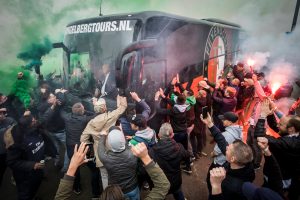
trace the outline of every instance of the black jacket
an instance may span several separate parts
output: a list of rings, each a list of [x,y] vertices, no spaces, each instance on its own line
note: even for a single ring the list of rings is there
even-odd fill
[[[237,99],[235,97],[231,98],[227,97],[218,97],[217,94],[217,90],[215,90],[213,94],[213,100],[221,104],[221,107],[219,112],[221,113],[219,114],[224,114],[226,112],[234,112],[235,110],[235,108],[237,104]]]
[[[170,117],[170,122],[173,129],[174,133],[183,132],[185,132],[187,129],[186,111],[187,110],[183,108],[183,106],[185,106],[187,107],[187,105],[180,105],[177,104],[175,105],[170,109],[161,108],[159,102],[160,101],[155,101],[156,105],[156,109],[157,113],[167,115],[171,116]],[[182,109],[178,108],[181,106],[182,106]]]
[[[63,111],[61,113],[61,117],[62,117],[65,123],[66,133],[66,143],[67,145],[71,145],[80,144],[80,137],[88,122],[96,116],[97,115],[86,116],[88,115],[78,115],[71,113],[67,113]]]
[[[168,179],[171,184],[171,186],[169,192],[171,193],[177,191],[180,187],[182,183],[181,171],[180,166],[180,162],[185,159],[189,157],[189,152],[185,150],[181,144],[176,143],[176,141],[168,138],[169,139],[162,139],[151,148],[150,148],[149,152],[150,156],[154,159],[154,161],[158,163],[160,167],[164,172]]]
[[[241,185],[240,182],[251,182],[255,179],[255,175],[254,168],[252,163],[248,163],[245,167],[238,169],[232,169],[230,167],[227,171],[226,177],[223,181],[222,184],[222,188],[224,199],[232,199],[239,200],[239,199],[243,200],[244,198],[241,194],[241,189],[238,187]],[[213,127],[209,128],[210,131],[215,140],[223,154],[226,155],[226,149],[228,145],[228,144],[221,132],[215,125]]]
[[[294,137],[287,136],[283,136],[278,138],[274,138],[273,136],[266,135],[266,130],[264,125],[265,123],[265,119],[259,119],[256,125],[255,131],[254,135],[259,136],[265,136],[268,140],[270,151],[271,151],[278,162],[281,170],[282,176],[284,180],[300,176],[300,136],[292,136]]]
[[[44,159],[44,151],[45,147],[43,139],[39,128],[29,129],[21,129],[17,124],[11,131],[12,137],[14,142],[7,150],[7,164],[12,170],[14,174],[15,178],[21,178],[28,173],[33,171],[34,166],[36,162],[39,162]]]
[[[51,104],[45,103],[44,104],[40,106],[39,112],[40,114],[40,118],[43,124],[44,124],[44,128],[49,131],[54,133],[56,132],[60,132],[65,130],[65,124],[63,119],[61,116],[61,112],[62,108],[61,106],[57,106],[53,109],[51,109]]]

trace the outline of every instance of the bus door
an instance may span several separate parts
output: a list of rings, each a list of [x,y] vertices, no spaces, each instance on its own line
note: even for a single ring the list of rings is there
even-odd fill
[[[137,89],[141,82],[140,69],[140,53],[136,51],[134,51],[124,55],[122,59],[120,71],[119,77],[119,81],[121,81],[119,84],[128,96],[128,92],[133,91],[137,91]]]

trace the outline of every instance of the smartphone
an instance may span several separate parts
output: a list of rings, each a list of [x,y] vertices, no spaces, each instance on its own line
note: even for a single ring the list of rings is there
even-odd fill
[[[88,143],[85,145],[89,147],[89,148],[86,154],[86,159],[90,161],[94,161],[95,159],[95,154],[94,150],[93,143]]]
[[[206,106],[202,107],[202,113],[203,119],[207,118],[208,116],[208,108],[209,107]]]

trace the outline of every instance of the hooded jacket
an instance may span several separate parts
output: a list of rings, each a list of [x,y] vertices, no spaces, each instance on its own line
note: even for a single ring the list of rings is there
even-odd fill
[[[183,132],[185,132],[187,129],[187,125],[186,112],[188,105],[184,104],[182,105],[176,104],[170,109],[161,108],[159,104],[159,101],[156,101],[156,107],[157,113],[167,115],[171,116],[170,117],[170,122],[173,129],[174,133]]]
[[[164,138],[166,139],[162,139],[149,150],[149,153],[152,158],[157,162],[166,175],[171,185],[169,192],[170,193],[177,191],[180,187],[182,183],[181,171],[180,166],[180,162],[185,159],[189,157],[189,152],[185,150],[181,144],[176,143],[176,141],[170,138]]]
[[[222,132],[222,134],[227,142],[229,144],[233,143],[236,139],[242,140],[242,129],[240,126],[236,125],[232,125],[225,128],[225,132]],[[224,154],[221,151],[218,145],[216,144],[214,148],[214,152],[216,155],[216,157],[214,157],[214,163],[217,164],[222,165],[226,162],[226,158]]]
[[[139,130],[136,132],[134,137],[128,142],[134,145],[138,143],[143,142],[145,143],[147,147],[152,147],[156,142],[156,135],[154,130],[148,127],[147,128],[143,130]]]
[[[104,136],[100,136],[99,144],[98,149],[98,155],[101,161],[106,169],[108,173],[108,183],[109,185],[114,184],[116,184],[120,186],[124,194],[133,191],[137,186],[137,159],[132,153],[128,146],[122,151],[120,152],[113,152],[112,150],[108,150],[105,146],[106,137]]]

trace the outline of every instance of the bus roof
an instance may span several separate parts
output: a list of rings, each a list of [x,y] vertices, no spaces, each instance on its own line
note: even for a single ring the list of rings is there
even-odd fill
[[[168,13],[157,11],[144,11],[142,12],[131,13],[119,14],[107,15],[90,18],[80,20],[72,22],[67,25],[68,26],[76,25],[86,23],[90,23],[109,20],[117,20],[121,19],[126,20],[137,19],[142,21],[145,22],[150,18],[155,16],[159,16],[163,17],[164,16],[169,17],[175,19],[186,21],[192,23],[198,23],[210,25],[215,25],[217,24],[222,26],[226,26],[232,28],[240,29],[241,28],[239,25],[229,22],[223,20],[215,19],[197,19],[185,17]]]

